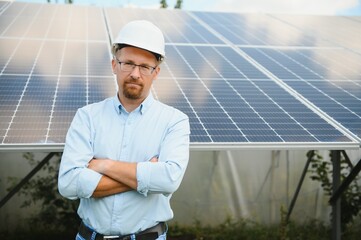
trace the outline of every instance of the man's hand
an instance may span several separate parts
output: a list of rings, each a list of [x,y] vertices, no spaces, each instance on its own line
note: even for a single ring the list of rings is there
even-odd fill
[[[133,189],[137,189],[137,182],[136,173],[137,163],[133,162],[126,162],[109,159],[102,159],[94,158],[89,161],[88,168],[93,170],[118,182],[128,186]]]
[[[148,161],[155,163],[158,162],[158,156],[155,156],[153,157]]]
[[[96,190],[93,195],[93,197],[102,197],[126,191],[133,190],[137,189],[137,184],[136,173],[137,163],[123,162],[110,159],[93,158],[89,161],[88,168],[93,170],[103,175],[102,179],[98,185]],[[153,156],[148,162],[157,163],[158,161],[158,156]]]
[[[94,158],[92,159],[91,159],[88,165],[88,168],[93,170],[104,175],[109,167],[112,163],[115,160],[107,159],[98,159]]]
[[[93,170],[104,175],[107,171],[112,165],[120,161],[117,161],[109,159],[102,159],[92,158],[88,164],[88,168]],[[153,156],[149,161],[154,163],[158,162],[158,156]]]

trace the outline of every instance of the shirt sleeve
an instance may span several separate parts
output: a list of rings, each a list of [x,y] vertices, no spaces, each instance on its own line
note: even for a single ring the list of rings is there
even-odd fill
[[[93,157],[93,150],[91,138],[91,119],[85,108],[83,108],[78,110],[72,122],[67,134],[64,150],[61,161],[58,179],[58,188],[61,195],[70,199],[85,198],[90,198],[99,182],[102,175],[92,170],[87,168],[89,162]]]
[[[189,140],[190,130],[188,117],[185,114],[181,113],[176,115],[177,117],[171,122],[164,139],[161,145],[159,157],[157,163],[147,162],[139,162],[137,166],[137,180],[138,184],[137,191],[145,196],[149,193],[161,193],[168,195],[176,191],[180,185],[184,175],[189,159]]]

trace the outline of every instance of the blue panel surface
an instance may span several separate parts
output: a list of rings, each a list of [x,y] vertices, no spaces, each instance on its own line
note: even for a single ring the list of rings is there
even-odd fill
[[[100,101],[116,94],[117,84],[111,69],[111,43],[123,25],[130,20],[145,19],[155,22],[164,33],[166,42],[166,58],[161,67],[161,71],[151,90],[155,98],[188,114],[191,128],[191,142],[194,146],[219,147],[247,146],[273,148],[283,146],[310,147],[356,146],[361,135],[361,51],[353,41],[342,40],[340,36],[330,37],[330,31],[323,30],[318,34],[314,32],[312,26],[303,26],[295,19],[274,15],[175,11],[164,10],[108,8],[11,2],[0,6],[0,70],[0,147],[22,144],[34,147],[64,143],[67,130],[77,109],[85,105]],[[346,18],[316,17],[308,18],[321,26],[326,26],[328,21],[345,30],[345,38],[360,36],[361,22]]]

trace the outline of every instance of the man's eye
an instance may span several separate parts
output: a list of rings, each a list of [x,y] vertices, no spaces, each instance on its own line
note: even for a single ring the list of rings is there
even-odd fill
[[[133,66],[133,64],[131,63],[124,62],[126,63],[122,63],[126,66]]]
[[[147,66],[139,66],[142,68],[146,70],[148,70],[152,68],[148,66]]]

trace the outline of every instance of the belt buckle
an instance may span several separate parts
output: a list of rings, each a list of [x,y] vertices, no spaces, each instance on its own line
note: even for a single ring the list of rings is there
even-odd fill
[[[120,236],[112,235],[108,235],[110,236],[103,236],[103,239],[120,239]]]

